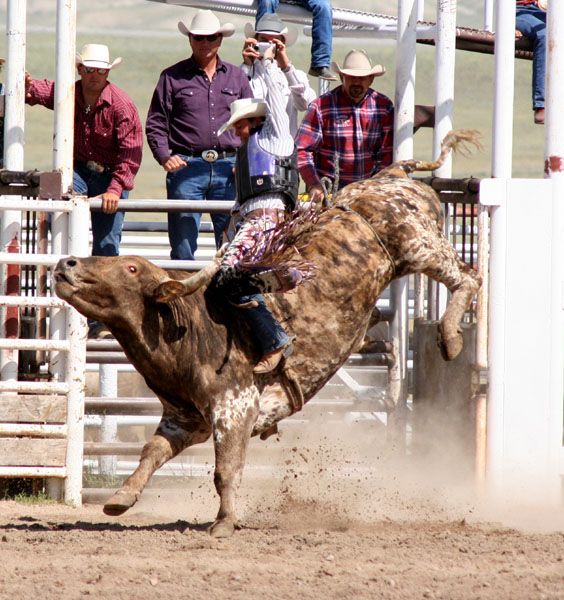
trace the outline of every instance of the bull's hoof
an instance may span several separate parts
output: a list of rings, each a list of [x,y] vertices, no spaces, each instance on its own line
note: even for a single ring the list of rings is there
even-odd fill
[[[278,427],[276,422],[274,425],[264,431],[260,434],[260,439],[264,441],[268,439],[269,437],[273,435],[277,435],[279,432]]]
[[[169,302],[174,299],[185,294],[186,292],[186,287],[179,281],[170,279],[160,284],[155,290],[153,294],[155,301],[163,303]]]
[[[232,536],[234,532],[234,522],[230,519],[217,519],[211,526],[208,531],[211,536],[215,538],[227,538]]]
[[[459,355],[463,347],[463,337],[460,331],[454,336],[446,337],[440,326],[439,325],[438,336],[438,344],[442,357],[446,361],[452,361]]]
[[[129,490],[119,490],[106,502],[103,508],[104,513],[111,516],[118,516],[124,513],[136,503],[139,498],[140,494]]]

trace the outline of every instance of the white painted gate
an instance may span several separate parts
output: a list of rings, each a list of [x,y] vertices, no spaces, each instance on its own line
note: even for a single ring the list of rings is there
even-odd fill
[[[559,221],[553,213],[563,201],[560,187],[551,179],[490,179],[481,181],[481,203],[491,206],[490,325],[487,470],[489,484],[504,496],[535,502],[559,502],[561,497],[561,479],[564,474],[563,424],[564,336],[563,320],[564,298],[562,259],[564,244],[563,231],[553,235],[553,225]],[[553,339],[557,339],[559,348],[554,346]]]

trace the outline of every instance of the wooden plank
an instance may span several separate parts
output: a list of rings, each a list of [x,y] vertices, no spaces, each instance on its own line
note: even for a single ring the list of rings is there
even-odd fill
[[[0,438],[0,466],[64,466],[66,455],[66,440],[56,439],[14,438]]]
[[[45,423],[65,423],[66,419],[67,401],[65,396],[59,395],[13,395],[0,397],[0,422],[5,422],[34,423],[38,422]]]

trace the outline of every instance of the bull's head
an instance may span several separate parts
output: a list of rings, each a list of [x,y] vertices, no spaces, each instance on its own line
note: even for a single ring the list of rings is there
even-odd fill
[[[168,278],[165,271],[139,256],[104,257],[79,258],[71,256],[59,261],[53,273],[56,294],[71,304],[82,314],[89,318],[111,323],[113,319],[126,318],[128,314],[143,314],[146,300],[151,300],[158,285]]]

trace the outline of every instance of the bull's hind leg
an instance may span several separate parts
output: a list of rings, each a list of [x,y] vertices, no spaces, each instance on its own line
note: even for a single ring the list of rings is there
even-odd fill
[[[445,285],[452,294],[444,314],[439,323],[438,330],[438,344],[442,355],[445,360],[453,360],[461,352],[463,345],[463,340],[460,324],[465,312],[470,306],[472,299],[481,285],[481,279],[477,272],[462,261],[448,240],[439,233],[419,230],[416,241],[411,241],[410,253],[413,272],[421,272],[433,279]]]
[[[211,426],[205,423],[199,413],[194,412],[190,419],[180,419],[165,412],[154,435],[144,447],[142,451],[138,467],[124,482],[122,486],[105,504],[103,509],[106,514],[114,516],[121,515],[136,503],[149,480],[155,471],[186,448],[197,443],[204,442],[211,435]]]
[[[220,498],[220,507],[215,521],[210,528],[209,533],[214,537],[228,537],[233,534],[236,521],[235,501],[236,495],[241,479],[245,461],[248,444],[258,412],[258,391],[254,386],[243,390],[235,397],[228,397],[213,408],[213,433],[215,453],[215,466],[214,483]]]

